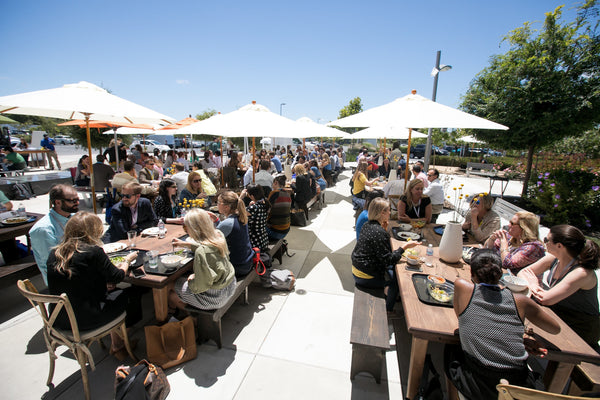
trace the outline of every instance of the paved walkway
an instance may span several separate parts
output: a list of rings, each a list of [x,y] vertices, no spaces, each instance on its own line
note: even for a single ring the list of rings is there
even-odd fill
[[[353,382],[349,379],[351,352],[349,341],[354,287],[350,269],[350,254],[355,244],[354,219],[347,180],[351,172],[345,171],[338,185],[326,191],[326,207],[319,211],[311,211],[311,224],[302,228],[293,227],[287,238],[294,257],[284,257],[283,267],[292,270],[297,276],[296,291],[280,292],[254,285],[249,288],[250,305],[235,304],[223,318],[223,348],[219,350],[212,342],[199,346],[196,360],[166,371],[171,385],[171,398],[232,399],[368,399],[402,399],[408,372],[407,368],[410,345],[402,320],[396,320],[396,330],[390,325],[391,342],[401,350],[397,358],[394,346],[387,354],[387,372],[379,386],[369,375],[359,375]],[[83,398],[83,393],[78,365],[66,348],[59,348],[54,381],[56,387],[49,391],[45,384],[49,364],[41,331],[39,317],[13,288],[0,291],[0,374],[6,380],[0,398],[15,399],[64,399]],[[115,369],[120,363],[95,344],[93,350],[97,369],[89,374],[93,399],[111,399]],[[488,191],[488,179],[455,176],[455,184],[465,183],[465,190],[469,192]],[[47,213],[48,209],[48,195],[25,201],[27,211]],[[146,320],[136,327],[133,338],[141,338],[136,354],[145,354],[143,327]],[[152,307],[150,294],[143,297],[145,316],[151,317]],[[506,194],[519,195],[521,188],[511,182]],[[432,345],[429,350],[439,356],[439,349]],[[39,287],[43,285],[38,275],[33,281]],[[442,214],[440,222],[447,220],[451,214]]]

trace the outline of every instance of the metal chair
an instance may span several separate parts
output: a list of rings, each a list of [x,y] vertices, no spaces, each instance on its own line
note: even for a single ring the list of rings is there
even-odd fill
[[[496,386],[498,393],[498,400],[555,400],[559,399],[568,400],[584,400],[589,398],[584,397],[572,396],[546,392],[523,387],[510,385],[506,379],[501,379],[501,383]]]
[[[29,300],[32,306],[39,314],[43,322],[43,333],[50,359],[50,365],[47,385],[52,388],[52,383],[55,367],[55,361],[58,357],[55,353],[57,347],[61,345],[68,347],[75,357],[80,365],[85,396],[86,400],[91,399],[86,363],[89,363],[93,371],[95,366],[89,347],[93,342],[98,341],[104,349],[105,345],[100,339],[118,329],[120,330],[129,356],[137,362],[137,358],[133,355],[125,324],[126,311],[116,318],[103,326],[89,331],[80,331],[75,316],[72,306],[66,294],[56,295],[49,295],[39,294],[35,286],[28,280],[18,280],[17,286],[22,295]],[[66,311],[71,325],[71,330],[63,330],[53,326],[62,308]],[[56,304],[53,312],[49,314],[46,304]]]

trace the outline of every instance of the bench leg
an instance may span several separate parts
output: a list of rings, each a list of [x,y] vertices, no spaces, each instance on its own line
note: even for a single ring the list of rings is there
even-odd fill
[[[356,344],[352,344],[352,356],[350,377],[352,381],[359,372],[368,372],[374,377],[377,384],[380,384],[382,369],[384,358],[384,352],[382,349],[373,347]]]
[[[221,320],[215,321],[214,322],[212,314],[209,314],[201,312],[196,312],[190,311],[190,313],[196,320],[196,330],[197,334],[196,339],[197,343],[200,344],[208,340],[214,340],[220,350],[222,347],[222,337]]]

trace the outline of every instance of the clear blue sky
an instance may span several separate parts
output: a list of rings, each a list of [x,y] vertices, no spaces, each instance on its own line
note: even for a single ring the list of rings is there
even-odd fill
[[[456,107],[476,74],[488,65],[490,56],[505,52],[508,46],[501,44],[502,37],[527,21],[543,21],[545,13],[564,3],[563,20],[573,20],[575,3],[550,0],[360,1],[192,1],[143,1],[115,0],[41,1],[5,1],[2,7],[2,61],[0,65],[0,96],[51,88],[84,80],[109,89],[116,95],[163,113],[179,120],[211,108],[224,113],[232,111],[255,100],[277,114],[282,102],[284,116],[294,119],[306,116],[321,124],[336,119],[340,109],[356,96],[360,96],[366,109],[387,103],[416,89],[423,96],[431,99],[433,83],[430,73],[435,63],[436,50],[442,50],[441,64],[451,64],[453,69],[440,75],[437,102]]]

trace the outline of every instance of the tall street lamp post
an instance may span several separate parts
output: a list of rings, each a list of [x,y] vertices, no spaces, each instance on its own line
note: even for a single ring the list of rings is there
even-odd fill
[[[433,88],[432,101],[436,102],[437,89],[439,73],[450,70],[453,67],[449,65],[440,65],[441,50],[437,50],[436,65],[432,72],[433,77],[434,75],[434,83]],[[424,158],[425,171],[429,168],[429,164],[430,160],[432,144],[432,128],[429,128],[428,131],[427,143]]]
[[[287,104],[285,103],[280,103],[280,117],[282,114],[282,107]]]

